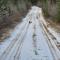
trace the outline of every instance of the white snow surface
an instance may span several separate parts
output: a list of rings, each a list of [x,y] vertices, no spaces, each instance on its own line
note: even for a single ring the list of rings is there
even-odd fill
[[[49,27],[48,29],[50,32],[51,33],[52,33],[54,37],[56,37],[57,42],[59,42],[60,44],[60,33],[56,32],[53,28]]]
[[[54,60],[54,58],[51,51],[49,46],[47,42],[48,39],[45,34],[41,23],[39,20],[42,20],[43,21],[42,13],[42,9],[38,7],[34,6],[33,6],[26,16],[23,20],[22,23],[18,24],[12,33],[10,37],[0,44],[0,60]]]

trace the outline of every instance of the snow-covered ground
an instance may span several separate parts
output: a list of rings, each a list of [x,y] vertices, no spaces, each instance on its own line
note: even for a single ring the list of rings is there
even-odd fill
[[[50,27],[48,27],[48,29],[53,35],[60,44],[60,33],[57,32],[54,28]]]
[[[28,13],[27,16],[23,19],[22,23],[17,25],[10,37],[0,44],[0,60],[56,60],[60,59],[57,57],[57,59],[55,59],[55,56],[52,52],[52,45],[51,47],[47,41],[49,40],[48,37],[47,37],[45,32],[43,28],[42,22],[44,22],[45,25],[46,24],[45,21],[44,21],[42,15],[43,17],[42,13],[42,9],[35,6],[34,5]]]

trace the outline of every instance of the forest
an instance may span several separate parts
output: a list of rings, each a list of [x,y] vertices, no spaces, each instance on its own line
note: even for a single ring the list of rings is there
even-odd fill
[[[60,0],[0,0],[0,36],[2,36],[2,33],[6,33],[4,32],[10,29],[10,28],[14,28],[14,25],[15,27],[17,23],[21,21],[24,16],[25,18],[25,16],[31,7],[31,6],[35,6],[34,5],[39,7],[42,8],[43,12],[43,14],[45,17],[46,18],[47,18],[53,21],[54,22],[59,23],[60,25]]]
[[[53,18],[54,21],[56,21],[56,22],[60,22],[60,0],[0,0],[0,25],[2,23],[2,21],[6,21],[7,22],[10,19],[11,21],[12,19],[10,19],[11,18],[11,16],[15,15],[16,14],[16,15],[21,15],[17,13],[20,13],[24,15],[23,12],[26,13],[28,10],[32,5],[35,5],[41,7],[42,8],[45,16],[45,17],[50,17]],[[22,15],[21,16],[22,16]],[[10,18],[9,17],[10,17]],[[16,19],[16,18],[15,19]],[[8,20],[7,19],[8,19]],[[6,20],[7,20],[7,21]]]
[[[60,60],[60,0],[0,0],[0,60]]]

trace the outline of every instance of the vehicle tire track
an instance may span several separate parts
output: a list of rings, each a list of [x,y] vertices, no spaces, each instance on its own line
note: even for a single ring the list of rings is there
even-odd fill
[[[17,38],[14,38],[14,41],[9,45],[11,46],[7,46],[9,47],[5,50],[7,51],[3,51],[5,52],[1,55],[2,59],[1,57],[0,59],[3,60],[7,57],[5,56],[8,56],[9,51],[10,53],[11,48],[13,48],[15,44],[15,41],[16,43],[18,41],[18,36],[19,38],[22,32],[21,33],[17,35]],[[25,25],[24,25],[22,29],[24,32],[25,27],[24,29]],[[29,25],[27,24],[26,24],[27,26]]]
[[[35,55],[38,55],[37,48],[37,43],[36,39],[37,41],[36,37],[35,28],[36,30],[36,25],[34,25],[33,30],[34,28],[33,37],[32,35],[33,40],[33,44],[34,50]]]

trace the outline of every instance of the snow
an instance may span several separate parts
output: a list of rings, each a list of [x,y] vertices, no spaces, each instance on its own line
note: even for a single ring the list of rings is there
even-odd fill
[[[46,23],[44,20],[44,18],[42,14],[42,9],[38,7],[34,6],[33,6],[26,16],[23,20],[22,23],[18,24],[15,28],[10,37],[0,44],[0,60],[54,60],[54,56],[53,58],[52,53],[49,46],[47,42],[48,39],[45,33],[44,34],[44,30],[42,25],[43,21],[45,25]]]
[[[16,27],[12,33],[10,37],[0,44],[0,56],[9,46],[10,48],[11,43],[13,42],[14,44],[14,40],[18,38],[18,34],[19,36],[27,23],[28,24],[26,20],[25,21],[18,25]]]
[[[59,42],[60,44],[60,34],[56,32],[53,28],[49,27],[48,26],[48,31],[49,29],[50,33],[52,33],[54,37],[56,37],[57,42]]]
[[[45,37],[42,36],[44,36],[42,32],[43,31],[40,26],[37,20],[36,21],[35,20],[33,21],[32,22],[32,23],[28,30],[28,32],[24,40],[25,40],[22,45],[21,54],[20,56],[21,60],[53,60],[53,58],[49,49],[48,45],[47,45]],[[35,33],[36,35],[35,40],[36,38],[36,44],[37,46],[36,47],[32,46],[34,45],[33,36],[32,38],[34,30],[34,25],[33,24],[34,22],[35,21],[36,24],[35,25],[36,29]],[[37,52],[37,56],[35,52],[35,50]]]

